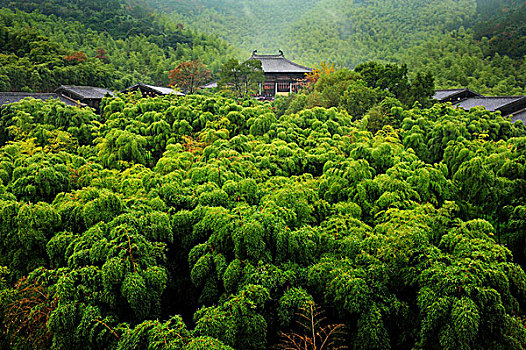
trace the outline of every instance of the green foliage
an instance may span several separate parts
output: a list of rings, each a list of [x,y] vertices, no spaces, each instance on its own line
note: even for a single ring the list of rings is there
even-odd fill
[[[13,26],[13,12],[2,9],[0,16],[0,59],[1,65],[0,74],[4,81],[1,91],[19,91],[24,90],[51,91],[63,84],[101,86],[111,86],[111,82],[114,78],[114,70],[95,59],[78,61],[66,59],[72,51],[34,30],[28,28]]]
[[[507,40],[490,40],[486,37],[475,40],[473,30],[461,28],[415,46],[406,52],[400,54],[400,60],[416,71],[429,71],[434,75],[436,88],[449,88],[468,87],[484,95],[513,95],[525,93],[524,86],[526,75],[525,63],[522,58],[514,59],[497,52],[491,53],[494,43],[502,43],[508,48],[515,47]]]
[[[257,312],[262,309],[264,304],[269,298],[269,293],[265,288],[255,285],[247,285],[244,289],[224,302],[222,306],[218,308],[204,308],[197,311],[195,315],[196,323],[195,333],[198,335],[210,335],[235,348],[252,349],[265,349],[266,330],[267,324],[262,315]]]
[[[440,88],[469,87],[480,93],[492,95],[507,94],[524,94],[525,78],[524,48],[526,39],[524,2],[519,0],[472,0],[431,2],[422,0],[369,1],[313,0],[275,0],[271,2],[246,3],[240,0],[223,1],[211,0],[196,0],[189,3],[178,0],[148,0],[149,4],[162,11],[169,13],[180,22],[199,30],[214,34],[243,49],[245,58],[256,48],[259,52],[274,53],[280,48],[284,50],[287,57],[298,63],[313,67],[322,60],[335,63],[338,68],[350,68],[372,60],[384,63],[408,64],[411,78],[421,82],[415,86],[429,86],[427,77],[417,72],[430,72],[435,78],[435,84]],[[413,95],[420,100],[423,96],[414,91]]]
[[[260,60],[251,60],[240,63],[235,59],[232,58],[223,65],[221,69],[220,76],[219,86],[223,88],[232,89],[235,95],[239,97],[246,97],[257,92],[259,88],[259,84],[262,84],[264,80],[264,76]]]
[[[169,71],[183,61],[201,59],[215,74],[228,57],[235,55],[235,50],[219,39],[180,28],[173,22],[156,14],[135,2],[131,4],[123,0],[112,0],[109,4],[102,2],[81,1],[74,4],[67,1],[59,0],[44,3],[33,1],[23,3],[7,0],[0,2],[3,8],[0,12],[0,63],[1,91],[53,91],[62,84],[98,86],[121,90],[139,81],[164,86],[169,85]],[[23,10],[15,13],[7,8]]]
[[[526,175],[526,127],[479,108],[466,112],[444,104],[408,107],[393,97],[382,98],[359,119],[341,108],[314,107],[278,116],[271,103],[195,95],[184,97],[147,98],[122,95],[105,101],[101,119],[89,111],[51,101],[21,101],[2,110],[0,120],[7,128],[0,149],[0,264],[0,321],[3,331],[0,344],[6,348],[87,349],[208,349],[263,349],[290,345],[290,341],[326,338],[337,346],[361,349],[396,348],[434,349],[449,348],[525,348],[524,303],[526,296],[524,208]],[[317,96],[340,97],[339,104],[359,90],[384,95],[352,71],[336,73],[349,78],[336,87],[322,77]],[[57,133],[50,137],[53,127],[79,141],[70,145]],[[309,323],[297,323],[303,316],[314,315]],[[348,101],[346,107],[358,109],[363,105]],[[325,332],[342,331],[337,340]],[[314,304],[325,311],[323,317]]]

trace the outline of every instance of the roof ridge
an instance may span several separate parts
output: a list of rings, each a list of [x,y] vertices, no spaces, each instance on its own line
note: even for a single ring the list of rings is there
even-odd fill
[[[257,54],[253,54],[252,57],[256,57],[271,58],[284,58],[284,55],[278,54],[279,55],[265,54],[261,55]]]
[[[62,83],[61,87],[78,88],[92,88],[99,89],[110,90],[110,89],[103,87],[94,86],[82,85],[63,85]]]
[[[0,94],[4,95],[9,94],[19,94],[32,95],[30,94],[39,95],[55,95],[58,93],[50,92],[33,92],[15,91],[7,91],[3,92],[0,92]]]
[[[475,98],[482,99],[487,99],[512,98],[526,98],[526,95],[505,95],[503,96],[477,96],[467,98],[469,99],[477,99]]]
[[[469,88],[456,88],[454,89],[438,89],[434,91],[454,91],[469,90]]]

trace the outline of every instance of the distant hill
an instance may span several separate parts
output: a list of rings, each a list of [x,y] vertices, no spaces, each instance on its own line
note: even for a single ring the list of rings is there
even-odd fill
[[[164,13],[170,13],[173,20],[217,36],[243,49],[246,56],[254,49],[269,53],[282,49],[289,58],[306,65],[315,65],[322,61],[334,62],[337,67],[353,67],[360,63],[373,60],[383,62],[406,63],[413,74],[418,70],[431,71],[436,77],[437,87],[446,88],[464,86],[469,86],[489,94],[524,93],[526,67],[523,58],[526,53],[526,6],[524,1],[514,0],[443,0],[439,1],[419,0],[314,0],[299,1],[271,0],[262,1],[230,0],[226,1],[212,0],[144,0],[152,7]]]
[[[487,37],[490,42],[489,48],[491,54],[499,53],[501,55],[507,55],[513,58],[522,59],[526,54],[526,2],[522,0],[477,0],[477,7],[479,15],[473,25],[474,34],[477,40]]]
[[[181,0],[146,0],[151,6],[164,11],[175,11],[175,16],[186,24],[220,37],[248,52],[254,49],[273,52],[282,49],[289,56],[307,64],[314,64],[322,60],[328,60],[343,66],[352,66],[367,60],[391,60],[395,54],[422,41],[456,27],[475,16],[476,5],[474,0],[450,0],[438,1],[416,0],[388,0],[366,1],[330,0],[282,0],[253,2],[241,0],[220,1],[216,0],[198,0],[190,2]]]
[[[40,1],[32,0],[22,1],[0,0],[0,29],[5,35],[1,38],[5,42],[0,49],[2,66],[0,70],[0,76],[5,77],[0,90],[26,89],[36,91],[51,91],[66,81],[63,73],[48,74],[47,69],[53,72],[66,66],[72,62],[83,67],[92,63],[91,68],[85,70],[91,72],[68,76],[70,84],[84,84],[91,83],[110,88],[121,89],[139,81],[153,84],[168,85],[168,72],[176,67],[181,61],[200,59],[214,71],[218,71],[224,61],[236,55],[237,51],[218,38],[187,29],[155,13],[142,2],[121,0],[78,0],[74,1],[60,0]],[[30,51],[31,41],[40,47],[42,43],[49,42],[54,49],[47,53],[42,49],[43,55]],[[18,36],[27,41],[27,49],[19,50],[17,40]],[[36,72],[32,75],[41,79],[36,82],[31,79],[31,72]],[[102,75],[98,81],[89,77]],[[38,39],[30,39],[25,32]],[[71,55],[74,59],[68,61]]]
[[[248,53],[255,49],[263,51],[276,52],[281,48],[290,53],[289,47],[285,47],[284,34],[290,29],[291,25],[299,21],[303,16],[305,12],[313,8],[320,0],[275,0],[255,1],[233,0],[226,1],[222,0],[196,0],[192,1],[180,0],[145,0],[152,7],[169,14],[174,19],[206,33],[213,34],[243,49]]]
[[[129,35],[158,35],[164,33],[164,28],[154,22],[156,18],[152,12],[142,0],[77,0],[73,1],[69,0],[27,0],[23,1],[17,0],[0,0],[0,7],[5,7],[13,9],[18,9],[27,12],[31,12],[36,10],[45,15],[54,15],[64,20],[71,21],[77,21],[83,24],[88,28],[98,31],[105,31],[113,37],[119,39],[124,38]],[[189,42],[190,37],[180,38]]]

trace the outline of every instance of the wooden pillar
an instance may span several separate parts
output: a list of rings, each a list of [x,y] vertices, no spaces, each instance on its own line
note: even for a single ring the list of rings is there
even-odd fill
[[[274,96],[276,96],[278,92],[278,81],[276,78],[275,87],[275,92]]]

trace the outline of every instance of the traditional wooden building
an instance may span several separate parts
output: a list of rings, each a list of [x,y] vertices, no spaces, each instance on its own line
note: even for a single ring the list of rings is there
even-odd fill
[[[456,106],[464,109],[465,110],[469,110],[474,107],[481,106],[492,112],[500,111],[502,116],[509,116],[517,113],[521,111],[526,108],[526,96],[496,96],[492,97],[485,96],[481,97],[475,97],[469,98],[454,104]]]
[[[57,99],[69,106],[76,106],[85,107],[86,105],[77,101],[71,99],[66,96],[54,93],[39,93],[17,92],[0,92],[0,106],[1,106],[21,101],[22,99],[29,98],[38,99],[40,100]]]
[[[78,101],[90,107],[95,109],[98,114],[100,111],[100,104],[103,98],[109,96],[114,96],[113,92],[107,89],[103,88],[87,86],[83,86],[61,85],[55,92],[58,94],[65,96],[75,101]]]
[[[181,92],[174,90],[173,88],[157,86],[142,83],[138,83],[122,91],[124,93],[140,91],[144,98],[149,97],[172,95],[184,96],[185,94]]]
[[[468,111],[474,107],[483,107],[489,111],[494,112],[500,112],[502,116],[506,116],[510,117],[512,122],[520,121],[526,124],[526,96],[484,96],[476,92],[466,88],[457,89],[437,90],[433,98],[441,102],[449,102],[458,107]]]
[[[262,64],[262,68],[264,72],[265,80],[260,89],[260,96],[268,98],[272,98],[278,95],[286,95],[290,93],[296,92],[306,84],[306,74],[312,72],[312,69],[293,62],[285,58],[283,51],[279,50],[279,55],[258,55],[256,49],[248,60],[259,60]]]
[[[440,102],[450,102],[455,103],[464,100],[468,98],[477,97],[482,97],[482,95],[478,93],[467,88],[462,88],[460,89],[446,89],[436,90],[433,99],[437,100]]]

